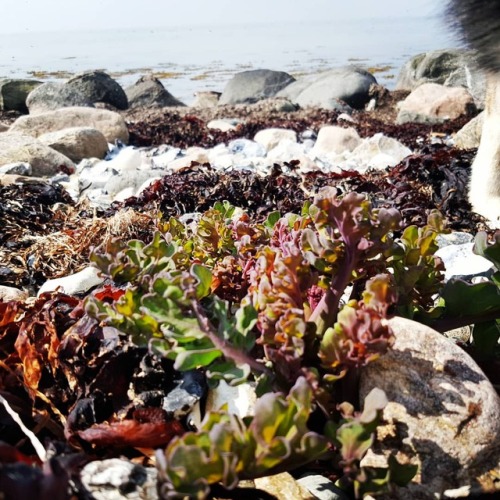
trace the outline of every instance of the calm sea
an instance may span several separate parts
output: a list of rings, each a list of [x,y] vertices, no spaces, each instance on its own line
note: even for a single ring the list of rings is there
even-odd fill
[[[237,72],[249,69],[265,68],[286,71],[296,76],[317,72],[348,63],[360,65],[373,71],[379,83],[391,88],[401,67],[411,56],[425,51],[456,46],[456,42],[438,18],[400,18],[340,20],[336,24],[305,21],[299,24],[206,25],[127,30],[110,28],[104,31],[40,32],[28,32],[20,34],[0,34],[0,77],[37,77],[45,81],[67,78],[71,74],[90,69],[103,69],[110,73],[124,86],[131,84],[142,74],[155,73],[172,94],[188,104],[192,101],[194,92],[205,90],[222,91],[229,78]]]

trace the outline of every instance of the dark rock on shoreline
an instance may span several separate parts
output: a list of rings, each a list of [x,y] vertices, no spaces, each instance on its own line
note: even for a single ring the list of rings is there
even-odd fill
[[[263,99],[275,96],[281,90],[296,80],[288,73],[264,69],[253,70],[237,73],[227,84],[219,100],[219,104],[230,104],[253,103]]]
[[[21,113],[27,113],[28,109],[26,105],[26,101],[28,94],[43,83],[43,82],[35,80],[19,79],[5,79],[0,81],[0,110],[9,111],[17,111]]]
[[[31,114],[57,109],[62,107],[83,106],[93,107],[95,103],[104,103],[122,110],[127,109],[128,105],[127,97],[121,86],[107,74],[101,71],[91,71],[76,75],[63,83],[48,82],[38,87],[29,94],[27,99],[26,104]]]
[[[156,78],[151,75],[143,76],[134,84],[124,89],[128,99],[129,110],[139,107],[154,108],[177,106],[185,106],[185,104],[180,101],[167,91],[161,82]]]

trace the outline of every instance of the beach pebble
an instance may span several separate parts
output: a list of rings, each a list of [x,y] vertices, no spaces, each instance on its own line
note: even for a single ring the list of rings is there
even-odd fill
[[[296,80],[288,73],[264,69],[258,69],[236,73],[226,85],[224,90],[219,100],[219,105],[228,104],[254,103],[260,100],[275,96],[279,91]]]
[[[105,137],[108,143],[113,143],[118,140],[124,143],[128,142],[129,135],[127,126],[122,116],[116,112],[103,109],[99,109],[84,107],[68,107],[35,115],[21,116],[11,126],[10,131],[15,132],[19,132],[37,137],[45,133],[52,132],[72,127],[90,127],[99,130]]]
[[[479,145],[482,133],[482,129],[484,121],[484,112],[482,112],[471,120],[454,135],[453,142],[454,146],[460,149],[474,149],[479,147]]]
[[[228,148],[230,152],[234,154],[241,153],[245,158],[262,157],[262,158],[266,156],[266,151],[265,147],[258,143],[254,141],[247,139],[241,138],[232,141],[228,144]]]
[[[375,387],[384,391],[389,401],[383,412],[383,424],[377,428],[376,453],[369,454],[361,461],[364,466],[376,466],[387,460],[388,454],[397,454],[399,463],[412,463],[418,465],[418,473],[412,482],[405,488],[395,488],[394,497],[399,499],[418,498],[427,499],[440,498],[445,489],[473,485],[479,476],[497,468],[500,461],[500,399],[490,382],[472,358],[462,349],[439,333],[424,325],[410,320],[396,317],[388,321],[395,334],[395,343],[392,349],[362,370],[360,384],[360,397],[361,401]]]
[[[29,297],[28,293],[22,290],[12,287],[0,285],[0,301],[6,302],[13,301],[23,301]]]
[[[143,498],[150,500],[154,500],[158,498],[157,487],[157,469],[153,467],[144,467],[138,464],[135,464],[128,460],[116,458],[92,461],[84,466],[80,474],[81,482],[85,489],[92,499],[99,500],[135,500]]]
[[[105,157],[108,150],[108,143],[105,137],[99,130],[88,127],[73,127],[46,133],[39,136],[38,140],[43,143],[68,157],[75,162],[79,162],[83,159],[90,158],[97,158],[101,159]]]
[[[190,167],[192,162],[203,164],[208,162],[208,152],[203,148],[189,148],[185,153],[185,155],[174,160],[168,163],[168,169],[173,171],[177,171],[186,167]]]
[[[349,497],[346,492],[335,486],[333,482],[324,476],[319,474],[308,474],[297,479],[297,483],[309,491],[316,500],[349,500]]]
[[[210,129],[221,130],[219,131],[225,132],[237,129],[238,124],[242,123],[242,120],[236,119],[215,119],[207,122],[207,128]]]
[[[5,132],[0,135],[0,166],[15,163],[26,163],[31,165],[32,175],[37,176],[51,176],[60,171],[62,166],[70,171],[75,171],[74,163],[67,157],[39,141],[32,136],[17,132]]]
[[[32,176],[32,168],[30,164],[26,162],[16,162],[14,163],[7,164],[0,167],[0,174],[7,174],[27,176]]]
[[[356,130],[352,127],[348,128],[337,126],[323,126],[319,131],[317,139],[311,153],[317,155],[323,155],[333,153],[342,153],[346,151],[353,151],[357,146],[361,144],[362,140]]]
[[[45,292],[49,292],[58,290],[68,295],[72,295],[89,291],[92,288],[100,284],[105,280],[99,275],[99,271],[95,268],[90,266],[77,273],[63,277],[46,281],[39,290],[37,296],[39,296]]]
[[[476,110],[474,100],[469,92],[463,88],[446,87],[435,83],[425,83],[418,87],[408,95],[408,97],[399,104],[399,110],[396,123],[401,124],[410,122],[437,123],[458,118],[459,116],[471,114]]]
[[[288,471],[270,476],[261,477],[254,479],[255,487],[267,493],[272,498],[278,500],[313,500],[314,498],[307,488],[300,485]]]
[[[282,140],[297,142],[297,135],[295,131],[286,129],[274,128],[269,128],[259,131],[254,137],[254,141],[263,146],[268,152],[272,149],[276,147]]]

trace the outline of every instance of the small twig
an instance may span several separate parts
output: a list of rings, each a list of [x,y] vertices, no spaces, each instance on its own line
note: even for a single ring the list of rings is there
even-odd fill
[[[27,436],[36,452],[38,456],[42,462],[46,462],[47,458],[47,453],[41,442],[38,439],[35,434],[26,427],[19,416],[11,407],[7,400],[0,394],[0,401],[4,406],[7,412],[12,418],[19,426],[24,434]]]

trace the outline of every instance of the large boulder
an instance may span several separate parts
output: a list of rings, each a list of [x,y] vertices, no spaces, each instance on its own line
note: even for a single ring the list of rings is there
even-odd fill
[[[358,109],[362,108],[370,99],[369,92],[371,85],[378,83],[373,75],[363,69],[352,66],[347,66],[327,71],[314,76],[310,76],[291,84],[278,94],[279,97],[285,97],[302,107],[317,107],[342,111],[346,111],[343,107],[343,103]]]
[[[117,82],[104,72],[98,71],[92,71],[79,74],[62,83],[48,82],[38,87],[29,94],[26,103],[31,114],[39,113],[64,107],[83,106],[93,107],[95,103],[104,103],[112,106],[118,109],[127,109],[128,105],[127,97],[123,89]]]
[[[66,156],[76,163],[78,163],[85,158],[96,158],[103,159],[108,151],[108,142],[102,133],[94,128],[86,127],[72,127],[57,131],[45,133],[38,137],[39,141]]]
[[[284,72],[275,71],[264,69],[258,69],[237,73],[227,84],[219,100],[219,104],[230,104],[253,103],[266,98],[273,97],[281,90],[295,80],[292,76]]]
[[[185,106],[185,104],[178,100],[166,90],[161,81],[151,75],[143,76],[134,84],[126,88],[125,91],[130,109],[141,107],[155,108],[160,107]]]
[[[413,90],[424,83],[435,83],[452,87],[462,87],[467,88],[475,100],[477,106],[481,108],[484,104],[485,90],[485,77],[483,72],[478,68],[474,51],[459,49],[445,49],[432,51],[416,55],[406,62],[399,73],[396,85],[396,90]]]
[[[458,118],[459,116],[472,114],[476,109],[473,97],[465,88],[459,87],[448,87],[434,83],[425,83],[418,87],[408,95],[406,99],[399,104],[399,110],[396,122],[399,124],[410,122],[433,123],[438,123],[446,120]]]
[[[18,118],[10,127],[10,131],[15,132],[20,132],[37,137],[43,134],[60,130],[72,127],[90,127],[99,130],[106,138],[109,143],[113,143],[118,140],[127,144],[129,136],[127,127],[125,121],[119,113],[107,110],[82,107],[70,107],[47,112],[31,116],[23,116]]]
[[[20,133],[10,132],[0,134],[0,165],[2,165],[19,162],[25,162],[31,165],[32,169],[32,175],[38,177],[47,176],[51,176],[59,172],[63,168],[70,171],[74,171],[75,167],[72,161],[67,157],[42,143],[31,136]]]
[[[0,81],[0,110],[9,111],[17,111],[21,113],[27,113],[28,109],[26,105],[26,100],[29,93],[42,84],[42,82],[36,80],[20,79],[4,79]]]
[[[478,366],[463,349],[439,333],[421,324],[402,318],[393,318],[389,323],[395,333],[395,344],[386,354],[362,370],[360,389],[361,401],[375,386],[386,393],[389,402],[383,411],[383,423],[377,430],[376,453],[371,453],[363,460],[362,465],[381,466],[391,454],[397,456],[399,463],[411,463],[418,466],[418,474],[406,488],[395,488],[392,499],[417,499],[458,498],[444,493],[448,490],[478,488],[478,479],[482,476],[485,483],[494,482],[494,476],[500,474],[500,400],[494,388]]]

